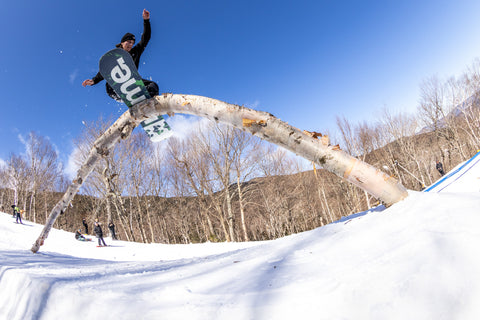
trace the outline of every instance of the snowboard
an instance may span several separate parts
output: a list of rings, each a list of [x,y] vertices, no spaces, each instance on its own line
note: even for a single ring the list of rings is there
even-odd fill
[[[120,48],[116,48],[106,53],[100,58],[99,65],[100,72],[104,78],[122,100],[129,108],[138,103],[151,97],[140,76],[132,58],[128,52]],[[170,127],[162,116],[155,116],[140,123],[142,127],[149,137],[151,141],[156,142],[161,141],[171,136],[173,133]]]

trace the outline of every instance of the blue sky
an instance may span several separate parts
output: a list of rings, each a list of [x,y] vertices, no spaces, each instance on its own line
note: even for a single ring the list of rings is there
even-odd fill
[[[133,32],[139,38],[143,28],[141,15],[144,7],[151,12],[152,38],[142,58],[139,70],[143,78],[151,78],[158,83],[161,91],[205,96],[269,112],[300,129],[323,132],[335,130],[335,116],[344,115],[353,122],[376,120],[375,115],[383,106],[393,110],[416,111],[421,81],[436,74],[441,78],[460,75],[480,54],[480,1],[453,1],[373,1],[305,0],[287,1],[246,0],[106,1],[32,1],[1,1],[0,26],[2,33],[2,48],[0,52],[0,90],[2,97],[0,124],[0,159],[7,159],[10,152],[21,153],[25,150],[21,140],[32,130],[49,138],[65,161],[73,150],[72,140],[80,134],[83,121],[92,121],[99,118],[116,118],[127,109],[105,95],[104,83],[83,89],[80,82],[97,74],[99,57],[114,46],[126,32]]]

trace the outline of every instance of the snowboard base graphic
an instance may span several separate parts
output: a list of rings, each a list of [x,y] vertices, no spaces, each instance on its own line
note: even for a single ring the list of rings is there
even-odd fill
[[[140,76],[132,58],[128,52],[120,48],[116,48],[104,54],[99,61],[99,66],[100,72],[104,78],[122,100],[129,108],[138,103],[151,97]],[[170,127],[162,116],[157,116],[147,119],[141,123],[142,127],[149,137],[151,141],[156,142],[161,141],[171,136],[173,133]]]

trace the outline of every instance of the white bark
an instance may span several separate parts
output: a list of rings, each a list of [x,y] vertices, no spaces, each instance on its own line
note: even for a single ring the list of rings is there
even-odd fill
[[[84,164],[77,173],[77,177],[68,188],[66,193],[60,201],[52,210],[43,230],[31,249],[35,254],[47,237],[49,232],[60,212],[65,210],[81,186],[102,156],[107,155],[116,143],[129,136],[134,128],[143,120],[158,115],[179,113],[195,115],[234,126],[239,129],[247,131],[256,136],[291,151],[304,158],[314,162],[329,171],[361,188],[388,205],[392,204],[405,198],[408,194],[406,190],[396,179],[365,163],[347,154],[335,146],[329,146],[325,139],[320,140],[310,136],[265,112],[257,111],[240,106],[201,96],[174,94],[164,94],[138,104],[126,112],[101,136],[96,140]]]
[[[212,120],[228,124],[240,129],[247,131],[262,139],[283,147],[305,158],[314,162],[329,171],[361,188],[388,205],[403,199],[408,195],[406,189],[394,178],[384,173],[370,165],[347,154],[335,146],[331,146],[323,139],[316,139],[291,126],[268,113],[254,110],[205,97],[189,95],[164,94],[141,104],[132,109],[132,113],[136,118],[149,117],[157,114],[174,113],[185,113],[208,118]]]

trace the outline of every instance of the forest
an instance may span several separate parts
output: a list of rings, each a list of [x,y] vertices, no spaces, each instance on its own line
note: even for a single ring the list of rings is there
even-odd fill
[[[113,149],[95,168],[70,206],[55,222],[55,228],[73,231],[81,227],[82,218],[86,218],[91,226],[96,218],[104,225],[111,221],[115,223],[118,237],[123,240],[151,243],[187,243],[229,241],[255,241],[272,239],[316,228],[357,212],[363,211],[379,204],[377,199],[334,175],[286,151],[238,129],[208,121],[200,121],[188,137],[172,138],[158,144],[152,144],[143,132],[136,132]],[[385,107],[369,122],[353,123],[345,116],[338,116],[334,133],[322,132],[348,153],[398,179],[407,189],[419,191],[441,177],[434,165],[440,161],[446,172],[475,154],[480,147],[480,61],[476,60],[460,77],[444,79],[430,77],[421,84],[416,113],[394,112]],[[0,168],[0,210],[8,213],[15,202],[24,211],[23,218],[38,223],[43,223],[70,183],[54,147],[47,138],[32,131],[29,136],[24,154],[11,154]],[[81,135],[75,139],[75,162],[80,166],[96,140],[112,122],[100,119],[93,123],[87,123]]]

